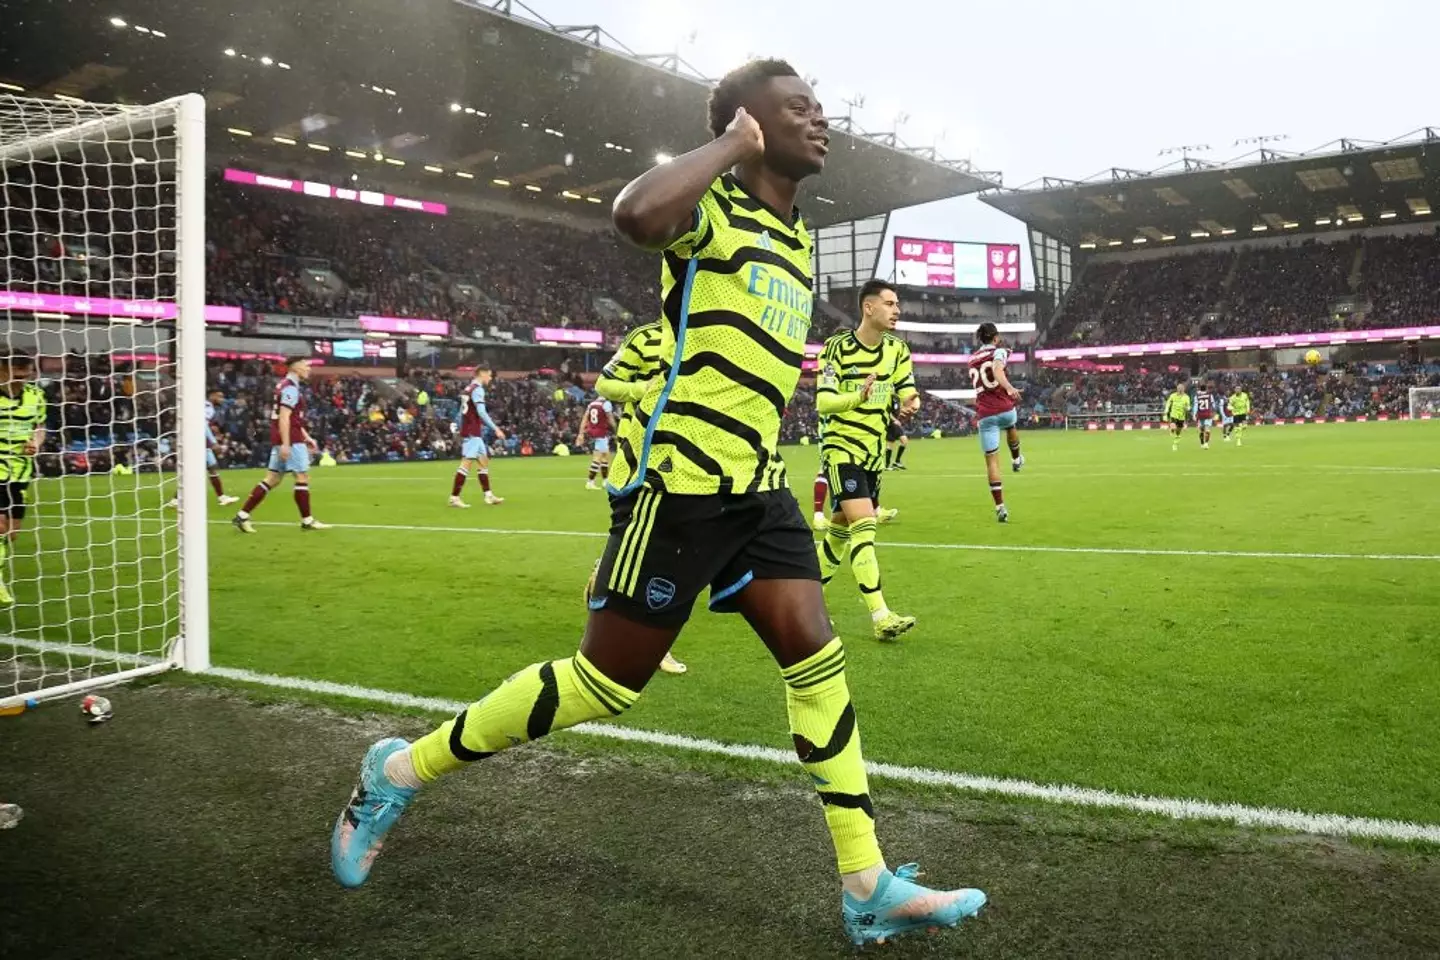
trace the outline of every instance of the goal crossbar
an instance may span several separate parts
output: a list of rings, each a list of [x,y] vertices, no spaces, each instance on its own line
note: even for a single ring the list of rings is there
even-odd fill
[[[132,106],[126,105],[84,104],[97,110],[112,108],[117,112],[98,117],[42,134],[7,143],[0,143],[0,165],[4,166],[34,160],[37,156],[51,153],[62,155],[88,143],[110,142],[112,135],[124,134],[128,137],[150,135],[176,124],[176,118],[184,114],[186,105],[198,100],[203,115],[203,97],[197,94],[190,94],[153,104]],[[51,106],[49,101],[7,96],[4,101],[20,105],[31,104],[43,107]]]

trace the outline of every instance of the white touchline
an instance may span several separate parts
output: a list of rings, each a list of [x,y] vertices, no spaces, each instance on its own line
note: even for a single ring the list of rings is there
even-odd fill
[[[1111,555],[1317,560],[1421,561],[1440,562],[1440,554],[1383,554],[1217,550],[1187,550],[1142,548],[1076,547],[1033,545],[934,543],[879,541],[876,546],[887,548],[937,550]],[[419,532],[491,535],[540,536],[599,538],[608,536],[603,532],[518,528],[514,529],[475,527],[335,523],[328,526],[336,530],[351,529],[373,531]],[[294,527],[293,523],[275,521],[257,522],[256,526],[275,527]],[[211,525],[228,526],[231,521],[211,520]]]
[[[1123,794],[1107,790],[1066,785],[1048,785],[1018,779],[974,775],[871,761],[866,768],[874,776],[906,783],[1073,805],[1157,814],[1175,819],[1202,819],[1312,834],[1440,843],[1440,825],[1394,820],[1308,812],[1197,800]],[[451,715],[465,708],[468,703],[319,680],[265,674],[244,669],[215,666],[206,673],[223,679],[315,694],[333,696]],[[728,743],[709,739],[632,728],[610,723],[583,723],[568,730],[584,735],[784,765],[799,764],[793,752],[766,746]],[[0,635],[0,644],[90,659],[103,652],[91,648]],[[110,657],[122,663],[153,662],[153,658],[111,652]]]
[[[1062,481],[1117,478],[1137,478],[1163,480],[1168,478],[1223,477],[1235,478],[1236,473],[1222,470],[1166,471],[1068,471],[1027,472],[1019,483],[1029,483],[1037,479]],[[1305,466],[1305,471],[1317,471],[1340,478],[1377,473],[1402,476],[1440,474],[1440,469],[1419,468],[1323,467]],[[932,480],[971,480],[984,477],[983,470],[972,473],[930,473],[914,471],[908,474],[902,483]],[[1266,477],[1267,481],[1283,479]]]

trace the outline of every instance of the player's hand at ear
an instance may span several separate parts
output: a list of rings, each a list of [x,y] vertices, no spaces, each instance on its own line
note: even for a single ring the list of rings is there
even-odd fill
[[[741,106],[726,129],[726,135],[747,148],[747,159],[759,158],[764,153],[764,137],[759,123]]]

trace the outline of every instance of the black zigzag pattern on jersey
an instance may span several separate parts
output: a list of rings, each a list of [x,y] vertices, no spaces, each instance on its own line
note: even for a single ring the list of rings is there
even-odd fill
[[[672,445],[676,451],[696,465],[718,479],[720,494],[733,492],[734,480],[725,471],[721,464],[690,439],[678,433],[658,428],[651,435],[652,446]],[[636,419],[642,428],[648,428],[653,414],[636,407]],[[647,464],[647,482],[654,480],[664,484],[658,468]],[[667,403],[662,413],[669,411],[673,405],[673,401]]]
[[[670,289],[662,302],[662,316],[669,324],[673,335],[678,336],[682,309],[686,287],[685,278],[687,261],[672,251],[666,251],[663,256],[664,267],[671,279]]]
[[[627,468],[626,475],[633,476],[638,466],[638,458],[632,446],[627,438],[620,436],[617,441],[617,448]]]
[[[859,441],[834,431],[833,426],[837,415],[833,415],[827,419],[827,424],[822,443],[824,448],[842,450],[862,460],[870,458],[873,454],[862,445]]]
[[[609,376],[614,376],[615,372],[624,371],[635,373],[639,373],[639,367],[636,366],[623,360],[614,360],[604,368],[604,373]]]
[[[772,383],[735,363],[721,354],[710,351],[703,351],[686,358],[680,365],[680,375],[685,376],[693,374],[704,368],[714,369],[735,383],[749,389],[763,397],[773,405],[778,415],[782,415],[787,402],[781,393]]]
[[[761,434],[753,427],[712,407],[698,402],[671,400],[665,405],[664,414],[690,417],[701,421],[719,430],[741,439],[754,448],[762,468],[769,458]]]
[[[813,289],[811,278],[801,269],[780,253],[752,245],[747,245],[739,248],[727,258],[713,258],[707,257],[698,259],[698,270],[717,274],[735,274],[754,263],[762,263],[783,271],[808,290]]]
[[[801,368],[803,363],[803,353],[788,349],[764,332],[752,321],[740,314],[725,310],[712,310],[691,314],[687,323],[687,328],[694,330],[712,327],[725,327],[744,335],[779,361],[795,369]]]
[[[702,470],[718,479],[718,493],[732,493],[734,486],[734,479],[726,473],[721,464],[687,437],[675,432],[658,429],[652,434],[652,443],[656,445],[672,445],[675,450]]]
[[[740,209],[753,213],[768,212],[772,214],[762,203],[741,193],[724,193],[712,190],[712,195],[732,228],[736,228],[758,234],[768,232],[772,240],[794,251],[799,251],[805,248],[804,242],[792,232],[794,228],[767,225],[759,219],[735,212]],[[795,226],[801,225],[798,218]]]

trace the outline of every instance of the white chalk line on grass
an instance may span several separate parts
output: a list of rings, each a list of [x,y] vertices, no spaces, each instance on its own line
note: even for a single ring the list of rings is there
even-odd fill
[[[877,546],[886,548],[931,550],[1145,556],[1298,560],[1343,560],[1440,562],[1440,554],[1384,554],[1218,550],[1194,550],[1000,544],[933,543],[877,541]],[[361,524],[338,523],[329,525],[336,530],[348,529],[387,532],[422,532],[456,534],[603,538],[609,535],[603,532],[536,529],[384,524]],[[295,527],[296,523],[251,521],[259,527]],[[211,525],[229,525],[231,521],[211,520]]]
[[[1053,464],[1045,462],[1025,471],[1025,482],[1034,479],[1144,478],[1235,476],[1235,470],[1169,470],[1097,471],[1071,468],[1063,464]],[[1379,473],[1402,475],[1427,475],[1440,474],[1440,467],[1378,466],[1368,465],[1336,465],[1252,464],[1246,463],[1242,470],[1322,471],[1341,475]],[[438,485],[449,477],[429,474],[412,476],[369,476],[348,472],[339,474],[325,473],[320,475],[322,483],[343,482],[394,482]],[[908,471],[904,480],[923,479],[972,479],[978,476],[983,477],[983,468],[973,473],[933,473],[920,470]],[[577,476],[551,476],[523,476],[523,483],[541,482],[566,483],[582,489],[584,481]]]
[[[1235,471],[1215,470],[1171,471],[1121,471],[1099,472],[1057,470],[1050,472],[1038,472],[1028,469],[1020,483],[1028,483],[1038,480],[1060,481],[1119,478],[1138,478],[1160,480],[1172,478],[1220,478],[1238,479]],[[1372,475],[1379,472],[1382,476],[1440,475],[1440,469],[1414,468],[1399,468],[1382,472],[1362,467],[1352,468],[1334,467],[1330,468],[1306,467],[1306,471],[1319,470],[1324,475],[1340,478]],[[972,473],[936,473],[912,472],[902,482],[933,479],[985,481],[983,469]]]
[[[1187,799],[1125,794],[1103,789],[1037,783],[1013,778],[983,776],[871,761],[866,770],[875,777],[916,785],[1077,806],[1153,814],[1177,820],[1209,820],[1309,834],[1440,843],[1440,824],[1317,813]],[[265,674],[244,669],[216,666],[207,673],[224,679],[313,694],[333,696],[452,715],[468,706],[463,702],[325,681]],[[615,724],[583,723],[569,730],[582,735],[786,766],[799,764],[793,752],[759,745],[730,743],[704,738],[638,729]],[[94,657],[97,651],[82,647],[3,637],[0,643],[80,657]],[[153,662],[153,658],[121,653],[116,659],[126,662]]]

